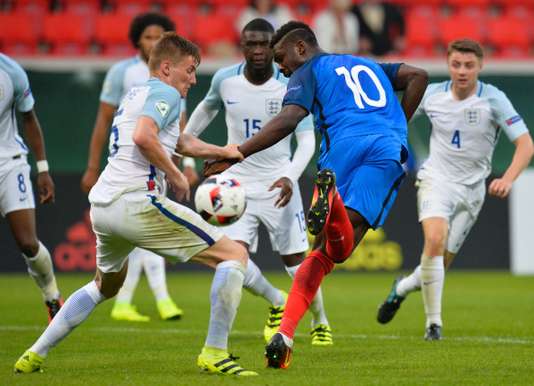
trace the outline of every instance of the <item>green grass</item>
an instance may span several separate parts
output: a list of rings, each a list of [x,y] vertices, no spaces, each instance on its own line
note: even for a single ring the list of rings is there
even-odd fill
[[[50,353],[45,363],[45,373],[15,376],[11,371],[15,360],[37,337],[45,326],[45,313],[37,289],[26,275],[0,275],[0,385],[228,385],[232,384],[265,385],[509,385],[532,384],[534,375],[534,322],[534,281],[527,277],[513,277],[506,272],[451,272],[447,276],[444,300],[444,340],[440,342],[426,342],[422,340],[424,319],[420,293],[413,294],[403,305],[395,320],[385,327],[375,322],[376,309],[387,293],[394,274],[331,274],[323,285],[326,307],[334,332],[335,346],[324,348],[311,347],[308,334],[309,316],[303,320],[296,338],[295,355],[289,370],[264,369],[262,330],[267,312],[267,303],[245,292],[230,340],[230,351],[241,357],[240,362],[243,366],[259,371],[260,377],[243,379],[203,374],[196,368],[196,358],[203,344],[208,322],[208,298],[211,275],[186,273],[168,275],[169,285],[173,298],[186,311],[183,320],[175,322],[158,321],[154,302],[144,280],[136,293],[135,302],[140,310],[154,319],[144,324],[112,321],[109,317],[112,302],[106,302],[99,306],[87,321]],[[57,277],[64,294],[69,294],[89,280],[89,275],[63,275]],[[290,280],[284,274],[267,274],[273,283],[287,289]]]

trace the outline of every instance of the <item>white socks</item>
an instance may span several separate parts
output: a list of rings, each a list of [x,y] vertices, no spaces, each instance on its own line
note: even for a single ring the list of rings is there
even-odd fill
[[[443,256],[428,257],[423,255],[421,261],[421,277],[423,301],[424,303],[426,318],[426,327],[428,327],[432,324],[436,324],[442,327],[441,312],[441,303],[445,272],[444,265],[444,260]]]
[[[256,264],[250,259],[249,258],[244,279],[243,286],[253,294],[257,296],[261,296],[271,303],[274,306],[281,306],[285,304],[285,299],[280,290],[276,288],[265,278]]]
[[[312,328],[319,324],[329,325],[329,324],[324,307],[321,287],[319,287],[316,294],[311,303],[309,308],[312,315]],[[292,267],[285,266],[286,271],[292,279],[294,279],[296,272],[300,266],[300,264]]]
[[[143,265],[149,285],[157,301],[168,299],[170,296],[168,292],[166,281],[165,259],[162,257],[152,252],[143,250]]]
[[[96,306],[105,299],[99,290],[95,282],[91,281],[90,283],[74,292],[66,301],[47,328],[34,344],[29,350],[41,356],[46,356],[51,348],[55,346],[71,332],[76,327],[87,318]]]
[[[28,272],[34,280],[41,290],[44,300],[49,301],[60,298],[60,294],[57,285],[54,274],[52,262],[49,252],[43,244],[39,241],[39,248],[37,254],[33,257],[29,257],[23,254],[25,260],[28,267]]]
[[[222,262],[217,265],[213,279],[210,295],[210,302],[211,306],[208,333],[204,346],[227,350],[228,337],[241,299],[241,292],[245,275],[245,268],[239,261],[232,260]]]
[[[128,255],[128,268],[126,277],[122,286],[116,297],[116,303],[131,303],[133,296],[135,290],[139,282],[141,273],[143,266],[143,256],[144,250],[136,248]]]
[[[421,265],[418,265],[415,269],[409,276],[405,277],[401,280],[397,286],[396,291],[398,296],[406,297],[410,293],[421,289]]]

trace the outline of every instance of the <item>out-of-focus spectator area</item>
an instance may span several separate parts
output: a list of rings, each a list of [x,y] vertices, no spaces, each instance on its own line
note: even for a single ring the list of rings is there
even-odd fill
[[[133,17],[141,12],[154,11],[164,13],[175,22],[178,33],[196,42],[207,56],[222,58],[236,56],[240,30],[247,17],[264,16],[275,24],[283,22],[288,18],[301,20],[313,26],[322,25],[321,30],[332,29],[330,36],[340,41],[332,43],[336,51],[343,51],[344,44],[353,53],[384,55],[389,54],[421,58],[439,57],[445,52],[447,43],[454,39],[468,37],[478,40],[485,46],[487,55],[495,58],[520,59],[532,56],[534,44],[534,0],[393,0],[387,3],[372,1],[350,1],[339,9],[335,9],[336,0],[278,0],[273,4],[266,0],[195,0],[0,0],[0,51],[16,56],[105,56],[115,57],[131,55],[136,52],[127,38],[129,24]],[[343,36],[348,30],[351,36]],[[386,46],[377,47],[386,41]],[[330,9],[332,14],[324,15]],[[344,12],[345,16],[335,16]]]

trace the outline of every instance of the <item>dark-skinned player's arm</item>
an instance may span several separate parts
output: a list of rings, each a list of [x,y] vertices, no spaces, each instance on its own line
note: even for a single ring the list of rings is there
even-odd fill
[[[403,95],[401,101],[401,105],[405,114],[407,122],[409,121],[419,105],[424,95],[428,82],[428,75],[425,70],[412,66],[404,64],[401,64],[394,80],[393,84],[395,91],[403,91]]]
[[[299,105],[293,104],[288,104],[283,107],[279,114],[266,124],[258,133],[242,144],[238,146],[238,149],[245,158],[251,155],[267,148],[275,144],[293,132],[301,120],[308,115],[308,111]],[[234,164],[237,160],[221,160],[223,161],[206,162],[203,175],[208,176],[220,173],[227,169]]]

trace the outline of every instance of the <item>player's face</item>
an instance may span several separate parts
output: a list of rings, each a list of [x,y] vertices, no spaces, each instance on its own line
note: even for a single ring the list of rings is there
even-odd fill
[[[144,60],[148,62],[149,55],[151,51],[155,44],[165,31],[161,26],[157,25],[151,25],[146,27],[140,37],[138,44],[140,53]]]
[[[286,77],[290,77],[292,73],[302,65],[304,61],[299,54],[296,44],[280,44],[280,42],[275,45],[273,50],[274,60],[280,68],[280,70]]]
[[[196,69],[198,64],[195,59],[191,56],[187,56],[175,64],[169,63],[169,82],[172,87],[176,88],[182,97],[185,98],[187,95],[189,90],[196,82]]]
[[[245,58],[247,65],[248,66],[255,69],[264,69],[272,65],[273,54],[269,45],[272,37],[272,34],[268,32],[252,31],[246,31],[242,34],[241,41],[241,49]]]
[[[482,67],[482,61],[473,53],[466,53],[457,51],[453,51],[448,58],[448,67],[451,79],[455,88],[466,90],[469,90],[475,87],[478,79],[478,75]]]

